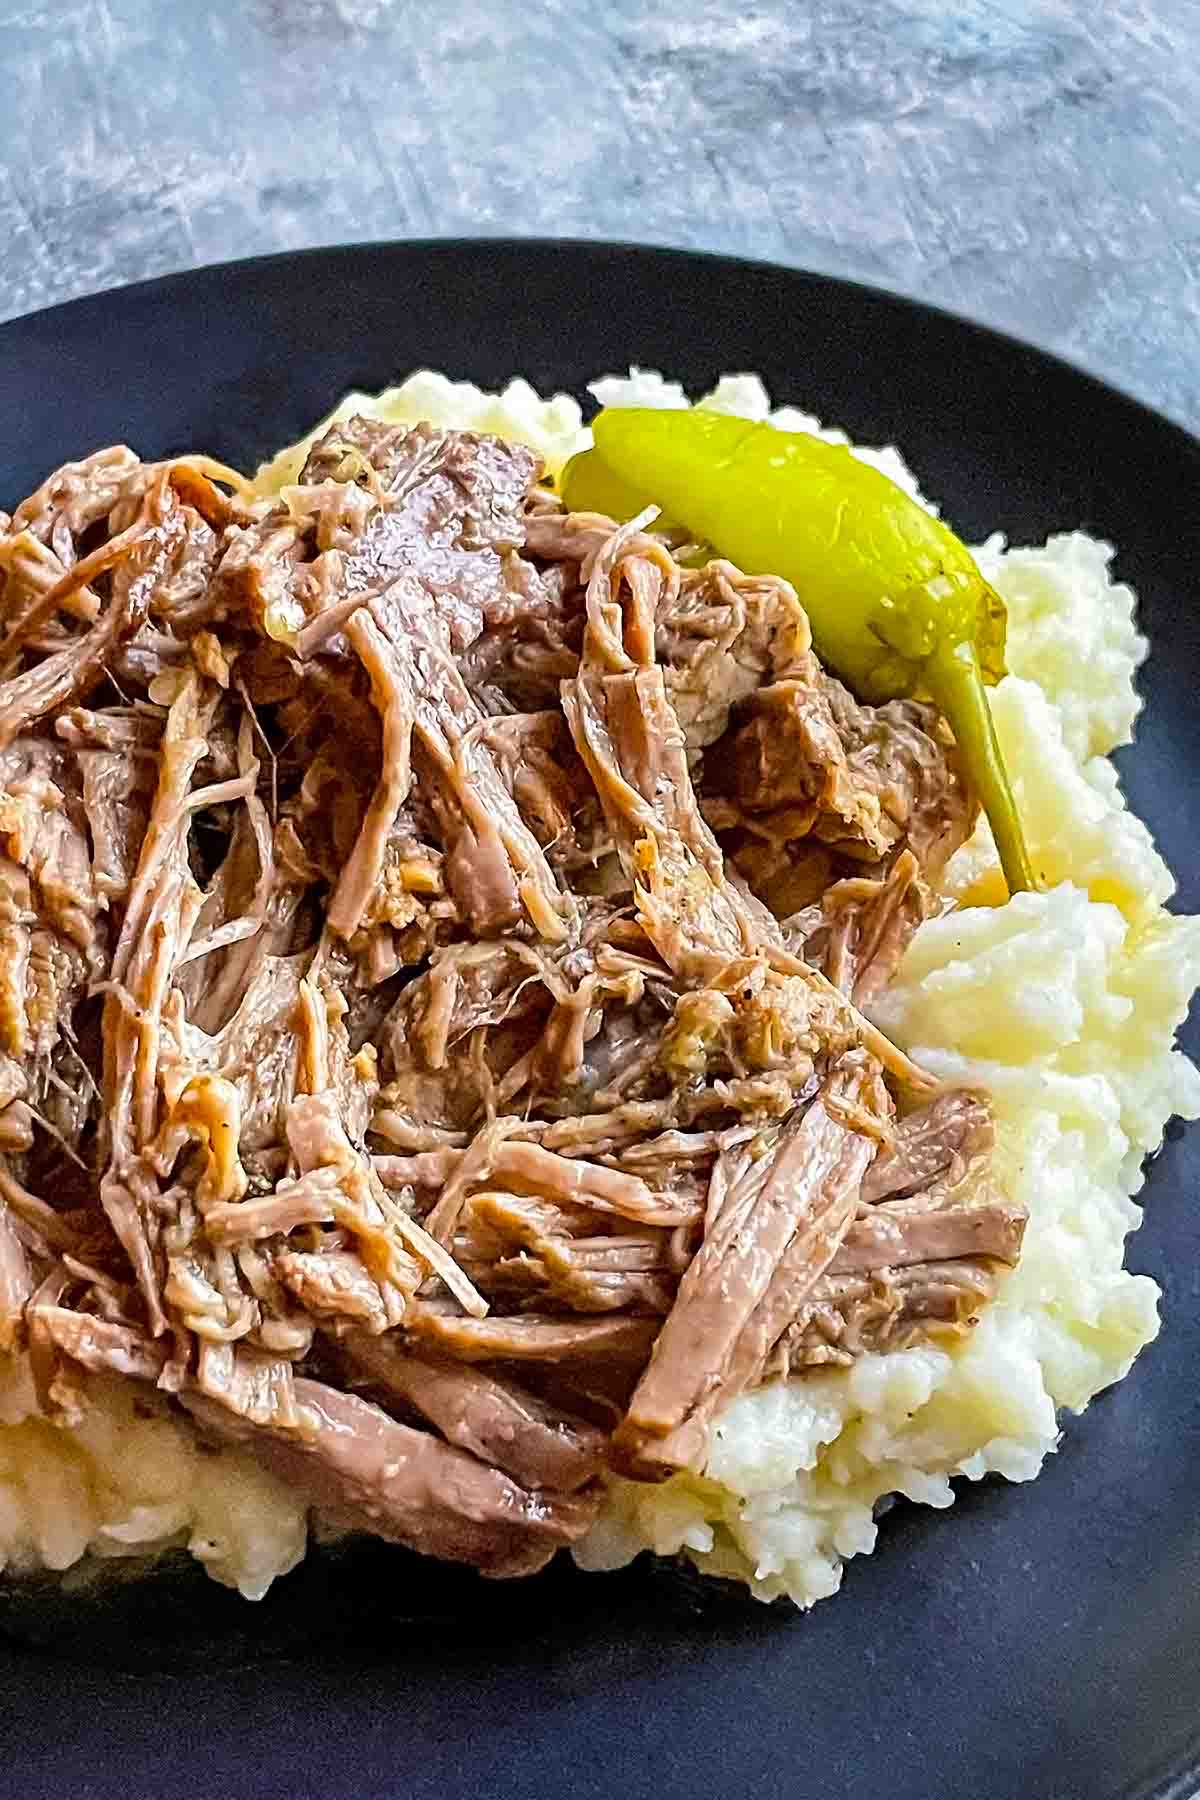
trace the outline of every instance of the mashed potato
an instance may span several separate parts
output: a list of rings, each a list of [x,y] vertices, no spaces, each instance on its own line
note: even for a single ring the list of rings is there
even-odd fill
[[[602,1520],[575,1554],[587,1568],[614,1568],[648,1547],[666,1555],[685,1550],[703,1570],[744,1579],[763,1598],[787,1595],[804,1607],[838,1588],[845,1558],[873,1549],[880,1503],[893,1493],[942,1508],[953,1502],[952,1476],[1032,1479],[1058,1441],[1059,1417],[1123,1376],[1158,1329],[1156,1284],[1124,1268],[1125,1237],[1138,1223],[1143,1161],[1171,1116],[1200,1117],[1200,1074],[1172,1045],[1200,976],[1200,921],[1165,912],[1173,881],[1142,823],[1126,809],[1107,752],[1129,740],[1139,705],[1132,678],[1147,649],[1135,628],[1133,593],[1110,578],[1111,547],[1073,532],[1013,550],[994,537],[977,554],[1009,606],[1008,676],[992,694],[995,717],[1043,891],[1006,898],[986,822],[948,866],[945,889],[960,906],[919,929],[875,1018],[937,1076],[988,1087],[997,1113],[997,1174],[1030,1215],[1021,1259],[971,1337],[953,1351],[914,1347],[743,1395],[720,1416],[703,1475],[650,1486],[615,1481]],[[0,1363],[0,1565],[66,1567],[87,1553],[112,1558],[185,1543],[214,1576],[255,1597],[304,1554],[305,1517],[290,1494],[238,1452],[203,1453],[165,1411],[107,1387],[78,1431],[56,1430],[35,1419],[26,1370]],[[495,396],[425,371],[380,396],[348,395],[329,418],[355,413],[495,432],[531,444],[554,470],[590,439],[574,400],[542,400],[520,379]],[[725,376],[705,404],[846,442],[792,408],[773,411],[757,377]],[[683,407],[684,391],[651,371],[595,383],[601,402]],[[258,474],[264,493],[296,478],[309,440],[282,452]],[[919,498],[916,482],[894,449],[853,449]]]

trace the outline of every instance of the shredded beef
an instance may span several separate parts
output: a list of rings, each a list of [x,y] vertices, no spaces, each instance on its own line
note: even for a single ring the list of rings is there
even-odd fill
[[[568,1493],[526,1489],[496,1468],[422,1430],[414,1430],[363,1399],[310,1380],[296,1382],[297,1403],[302,1409],[297,1428],[257,1428],[252,1420],[190,1393],[184,1401],[195,1417],[217,1437],[249,1442],[263,1462],[295,1487],[336,1525],[376,1535],[445,1559],[474,1563],[485,1575],[506,1576],[531,1573],[543,1566],[560,1546],[580,1537],[594,1520],[601,1491]]]
[[[82,1418],[92,1375],[158,1386],[205,1435],[246,1444],[327,1520],[504,1575],[536,1569],[594,1521],[607,1470],[651,1481],[703,1464],[711,1421],[737,1393],[771,1378],[968,1330],[1020,1253],[1024,1218],[995,1184],[986,1098],[938,1088],[863,1016],[936,899],[937,876],[976,816],[952,734],[929,706],[863,707],[818,664],[801,602],[786,582],[716,562],[684,568],[667,537],[558,507],[531,452],[484,435],[349,419],[325,432],[294,483],[272,501],[200,457],[148,465],[120,446],[59,470],[0,524],[0,1354],[24,1350],[47,1417]]]
[[[28,1253],[17,1223],[6,1210],[0,1209],[0,1352],[10,1352],[16,1346],[23,1328],[24,1309],[37,1287]]]

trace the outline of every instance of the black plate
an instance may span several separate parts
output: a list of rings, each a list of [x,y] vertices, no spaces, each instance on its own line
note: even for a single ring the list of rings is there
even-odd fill
[[[24,1796],[175,1796],[184,1788],[233,1797],[322,1795],[327,1800],[494,1794],[513,1800],[616,1797],[921,1800],[953,1795],[1094,1800],[1193,1794],[1200,1715],[1200,1478],[1198,1142],[1175,1133],[1154,1165],[1132,1261],[1164,1284],[1166,1329],[1126,1382],[1076,1421],[1035,1485],[969,1485],[950,1515],[899,1506],[884,1523],[877,1555],[850,1563],[841,1595],[805,1616],[773,1611],[649,1567],[609,1579],[556,1571],[526,1587],[492,1587],[379,1551],[324,1562],[282,1584],[261,1610],[167,1576],[111,1604],[94,1651],[67,1609],[31,1605],[9,1619],[26,1644],[0,1650],[0,1790]],[[1019,541],[1082,524],[1120,545],[1119,573],[1137,586],[1156,653],[1142,681],[1148,709],[1137,748],[1120,759],[1128,791],[1178,873],[1181,907],[1200,910],[1200,607],[1200,446],[1158,416],[1053,359],[955,318],[852,284],[735,261],[624,247],[503,241],[372,246],[277,257],[185,274],[59,308],[0,328],[0,502],[13,503],[56,462],[122,437],[147,456],[200,447],[247,466],[299,433],[352,384],[374,389],[424,363],[493,385],[519,369],[544,393],[635,362],[670,371],[698,391],[723,370],[759,369],[778,400],[796,401],[868,442],[896,441],[964,534],[1000,527]]]

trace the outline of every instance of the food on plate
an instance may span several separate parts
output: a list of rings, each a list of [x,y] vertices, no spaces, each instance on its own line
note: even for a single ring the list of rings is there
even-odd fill
[[[303,1555],[309,1528],[369,1533],[503,1577],[535,1571],[563,1547],[595,1569],[653,1548],[806,1605],[833,1590],[891,1495],[948,1505],[952,1476],[1030,1478],[1057,1442],[1058,1418],[1122,1375],[1157,1328],[1155,1284],[1122,1266],[1142,1164],[1172,1113],[1200,1114],[1200,1077],[1171,1044],[1200,971],[1197,923],[1164,911],[1172,882],[1104,758],[1131,733],[1141,640],[1105,547],[1074,533],[1034,550],[964,549],[925,504],[895,453],[831,447],[814,420],[769,408],[754,378],[726,378],[698,411],[658,376],[602,381],[595,449],[573,402],[514,384],[498,397],[426,373],[377,398],[355,396],[250,481],[200,456],[149,464],[118,447],[58,470],[0,526],[0,1053],[0,1562],[19,1572],[186,1545],[219,1579],[257,1596]]]

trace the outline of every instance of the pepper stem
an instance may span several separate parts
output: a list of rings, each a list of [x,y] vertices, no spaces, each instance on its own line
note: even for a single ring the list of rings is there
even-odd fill
[[[934,655],[923,670],[933,698],[943,711],[962,750],[967,771],[976,788],[993,833],[1009,893],[1036,890],[1038,884],[1032,868],[995,729],[975,647],[969,640]]]

